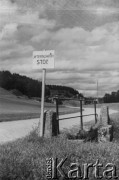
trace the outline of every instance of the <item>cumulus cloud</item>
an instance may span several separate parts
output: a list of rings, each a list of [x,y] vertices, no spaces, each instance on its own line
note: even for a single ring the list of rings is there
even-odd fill
[[[60,84],[73,87],[77,89],[81,92],[85,92],[85,95],[96,95],[96,87],[97,79],[99,82],[99,95],[103,95],[105,92],[119,89],[118,83],[119,73],[119,22],[105,21],[98,19],[101,23],[94,25],[94,20],[87,17],[92,12],[85,11],[87,20],[86,20],[90,27],[90,28],[84,27],[84,11],[88,7],[89,11],[93,2],[94,6],[100,8],[100,6],[97,6],[97,0],[93,1],[85,1],[80,0],[74,3],[79,3],[78,8],[83,9],[83,13],[80,12],[82,19],[77,26],[78,16],[75,16],[71,27],[71,21],[67,15],[71,14],[72,12],[71,8],[68,14],[62,14],[62,18],[59,20],[52,9],[52,17],[48,16],[48,8],[53,8],[57,5],[50,2],[52,1],[48,1],[48,5],[44,2],[36,0],[34,2],[29,0],[27,1],[23,1],[21,0],[14,3],[8,0],[0,0],[1,9],[0,14],[1,19],[0,20],[0,66],[1,70],[6,69],[11,70],[9,71],[20,73],[37,79],[41,79],[41,72],[35,71],[32,68],[32,54],[34,50],[51,49],[55,49],[55,69],[53,70],[47,71],[47,84]],[[71,5],[72,1],[67,5],[67,1],[60,1],[57,7],[62,9],[64,6],[68,8],[72,6]],[[115,4],[113,2],[113,10],[118,7],[114,7]],[[107,8],[111,8],[109,2]],[[104,6],[107,4],[103,4],[103,8]],[[100,18],[95,16],[94,18]]]

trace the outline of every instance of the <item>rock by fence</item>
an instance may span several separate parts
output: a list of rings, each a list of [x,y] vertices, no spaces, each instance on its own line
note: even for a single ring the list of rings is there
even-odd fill
[[[100,116],[100,125],[103,126],[107,126],[110,122],[109,114],[109,110],[108,106],[103,106],[101,107]]]
[[[102,106],[100,114],[100,117],[98,131],[98,142],[103,142],[112,141],[113,137],[113,126],[111,125],[110,124],[109,110],[107,106]]]
[[[53,110],[49,110],[45,112],[44,117],[44,129],[43,136],[46,138],[51,138],[53,136],[57,136],[59,132],[59,121],[58,121],[56,116],[56,112],[52,111]]]
[[[89,131],[85,140],[85,142],[88,141],[92,141],[105,142],[112,141],[113,137],[113,126],[111,125],[110,124],[109,110],[107,106],[102,106],[101,109],[100,113],[100,117],[95,125],[91,127],[91,129]]]
[[[109,125],[99,128],[98,133],[98,142],[103,142],[112,141],[113,137],[113,126],[112,125]]]

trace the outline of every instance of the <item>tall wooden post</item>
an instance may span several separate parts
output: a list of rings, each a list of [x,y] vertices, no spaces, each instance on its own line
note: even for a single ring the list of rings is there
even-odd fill
[[[80,100],[80,120],[81,130],[83,130],[83,119],[82,110],[83,112],[82,105],[82,100]]]
[[[42,72],[42,93],[41,106],[41,111],[40,124],[40,137],[44,136],[43,135],[43,130],[44,126],[43,128],[44,124],[44,108],[45,94],[45,81],[46,73],[46,69],[43,69]]]

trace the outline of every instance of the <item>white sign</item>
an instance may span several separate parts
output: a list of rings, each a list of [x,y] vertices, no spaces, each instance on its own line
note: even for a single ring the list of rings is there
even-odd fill
[[[34,51],[33,54],[33,69],[53,69],[55,66],[54,58],[55,54],[54,50],[45,50],[47,51],[43,50],[45,51]]]

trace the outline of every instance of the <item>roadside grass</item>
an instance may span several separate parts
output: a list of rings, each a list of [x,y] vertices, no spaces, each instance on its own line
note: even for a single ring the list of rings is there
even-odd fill
[[[40,117],[40,113],[12,113],[10,114],[0,114],[0,122],[14,121],[18,120],[22,120],[36,118]]]
[[[23,98],[18,98],[15,96],[14,96],[8,92],[8,94],[4,91],[2,92],[1,90],[2,94],[0,96],[0,122],[4,122],[9,121],[30,119],[35,118],[39,118],[40,116],[40,109],[41,103],[34,100],[27,99]],[[75,113],[80,111],[80,108],[73,108],[65,107],[65,105],[73,106],[74,107],[78,107],[80,106],[80,102],[78,101],[71,100],[69,101],[64,101],[64,105],[60,106],[59,107],[59,114],[61,115],[66,114]],[[45,109],[51,109],[54,111],[56,111],[56,108],[54,104],[49,103],[45,103]],[[119,110],[119,103],[114,103],[110,104],[105,104],[109,106],[109,108],[116,110]],[[83,107],[90,107],[94,108],[94,105],[83,105]],[[101,104],[97,104],[97,108],[99,108],[103,105]],[[3,97],[2,95],[3,93]]]
[[[115,110],[119,111],[119,103],[102,103],[104,104],[99,104],[95,105],[98,107],[96,108],[102,108],[100,107],[104,105],[109,107],[109,109]],[[85,105],[83,106],[88,108],[89,106],[91,108],[92,107],[93,109],[94,105],[92,104],[88,104],[90,105]]]
[[[0,93],[0,122],[11,121],[18,120],[22,120],[35,118],[39,118],[40,116],[41,102],[30,99],[23,98],[19,98],[9,93],[11,92],[5,92],[3,89],[3,92],[0,88],[1,95]],[[60,105],[59,108],[59,114],[67,114],[72,113],[79,112],[79,109],[73,109],[66,107],[62,105]],[[54,111],[56,111],[56,105],[54,104],[45,102],[45,109],[50,109]]]
[[[0,113],[0,122],[14,121],[19,120],[25,120],[29,119],[38,118],[40,117],[40,107],[39,109],[39,113],[37,112],[33,112],[19,113],[20,112],[14,113]],[[64,107],[61,107],[59,113],[59,115],[69,114],[71,113],[75,113],[79,112],[79,109],[72,109]],[[53,111],[56,111],[55,108],[52,108]]]
[[[87,142],[87,143],[71,141],[67,140],[67,134],[63,133],[58,136],[51,139],[46,139],[38,137],[36,129],[34,130],[26,137],[13,142],[5,144],[0,146],[0,180],[46,180],[46,158],[58,158],[59,162],[63,158],[67,157],[67,161],[65,163],[62,168],[65,172],[67,174],[70,167],[70,163],[79,162],[81,169],[82,174],[83,172],[83,163],[96,163],[96,159],[97,160],[104,165],[100,170],[100,176],[104,172],[106,164],[109,163],[116,165],[117,169],[117,174],[119,177],[119,132],[119,112],[118,114],[114,114],[110,117],[114,126],[115,133],[114,134],[114,141],[106,143],[93,143]],[[93,172],[93,168],[88,169],[90,173],[88,179],[95,180]],[[62,178],[64,180],[67,178]],[[105,177],[101,179],[105,179]]]
[[[119,103],[102,103],[104,104],[100,103],[96,105],[97,107],[98,108],[99,108],[103,105],[105,105],[109,107],[111,109],[115,110],[119,110]],[[63,102],[63,105],[76,107],[80,107],[80,101],[76,100],[67,100]],[[83,107],[92,108],[94,108],[94,104],[86,104],[88,105],[83,105]]]
[[[107,104],[109,108],[115,110],[119,111],[119,103],[109,103]]]
[[[80,101],[78,100],[65,100],[64,102],[63,100],[63,105],[76,107],[80,107]]]

